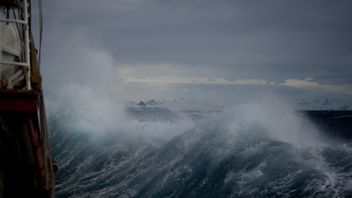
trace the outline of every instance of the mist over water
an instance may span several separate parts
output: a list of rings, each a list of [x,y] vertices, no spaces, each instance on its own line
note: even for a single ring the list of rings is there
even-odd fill
[[[46,85],[46,98],[49,128],[52,135],[50,139],[54,157],[62,167],[57,176],[57,185],[56,189],[58,197],[257,197],[261,196],[274,197],[298,197],[305,196],[338,197],[352,197],[352,144],[347,141],[343,142],[325,135],[306,117],[295,110],[295,106],[286,100],[273,94],[262,94],[256,99],[248,99],[249,103],[225,108],[220,112],[199,111],[200,119],[194,119],[191,114],[162,109],[140,108],[137,112],[143,112],[143,120],[138,115],[127,110],[124,88],[116,74],[115,59],[108,53],[98,47],[87,44],[89,39],[75,33],[72,38],[57,44],[58,49],[67,49],[67,51],[58,50],[62,56],[58,56],[60,65],[53,65],[53,70],[46,71],[46,78],[51,79],[50,83]]]
[[[251,103],[224,109],[222,112],[214,112],[200,120],[193,120],[189,114],[174,112],[177,116],[164,120],[162,114],[156,114],[154,119],[142,121],[128,115],[125,104],[105,95],[96,95],[91,88],[72,84],[64,87],[64,93],[58,97],[48,97],[48,111],[53,153],[61,166],[58,176],[57,195],[61,197],[77,196],[82,197],[114,197],[118,196],[135,197],[153,196],[190,197],[210,197],[217,196],[232,197],[265,196],[308,196],[347,197],[352,195],[352,148],[350,144],[326,138],[313,123],[299,113],[288,103],[277,97],[270,96]]]

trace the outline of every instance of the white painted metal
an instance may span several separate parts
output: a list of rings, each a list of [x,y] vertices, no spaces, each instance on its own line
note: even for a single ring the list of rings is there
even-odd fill
[[[31,88],[30,71],[30,55],[29,38],[29,23],[28,19],[29,19],[28,11],[28,7],[27,0],[24,0],[24,16],[26,24],[25,27],[25,46],[26,62],[29,66],[28,70],[26,72],[26,81],[27,89],[30,90]]]
[[[15,84],[19,82],[20,80],[24,79],[23,72],[23,70],[20,70],[10,76],[8,79],[8,84],[7,88],[9,89],[13,89]]]
[[[4,68],[13,67],[12,71],[17,75],[18,74],[16,67],[20,66],[24,68],[21,69],[22,73],[22,77],[11,78],[5,79],[9,82],[7,88],[13,88],[15,84],[19,82],[19,79],[25,79],[26,83],[25,89],[31,90],[30,57],[30,50],[29,27],[29,9],[28,0],[20,0],[21,4],[21,8],[17,9],[18,19],[5,18],[1,12],[0,15],[0,58],[0,68]],[[0,80],[2,77],[2,70],[5,69],[0,69]],[[21,38],[18,34],[20,32],[24,32]],[[18,57],[20,61],[15,61],[15,57]],[[6,53],[6,57],[14,57],[9,59],[4,57]],[[14,24],[19,24],[19,26],[15,26]],[[19,30],[16,28],[20,28]]]
[[[24,20],[20,20],[8,19],[0,19],[0,22],[11,23],[16,23],[25,25],[28,23]]]
[[[16,24],[10,23],[11,24],[4,23],[0,23],[1,33],[2,52],[7,54],[19,57],[20,56],[22,51],[21,42],[21,38],[18,30]],[[2,14],[0,14],[0,19],[6,17]],[[3,58],[0,60],[4,60]]]
[[[0,61],[0,64],[5,65],[16,65],[26,67],[30,67],[30,64],[21,62],[16,62],[4,61]]]
[[[30,56],[29,39],[29,34],[28,17],[29,17],[28,14],[28,9],[27,0],[24,0],[24,10],[25,26],[24,24],[25,32],[25,61],[26,59],[25,63],[30,63]]]

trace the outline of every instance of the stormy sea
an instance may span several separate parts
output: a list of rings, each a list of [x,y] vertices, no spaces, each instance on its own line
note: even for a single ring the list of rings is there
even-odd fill
[[[283,102],[274,101],[270,100],[246,104],[215,110],[175,110],[166,106],[160,106],[152,104],[132,104],[116,107],[102,100],[94,106],[83,106],[79,101],[75,104],[64,104],[51,105],[48,115],[52,153],[60,168],[56,176],[57,182],[56,193],[57,197],[352,197],[352,111],[298,111]]]

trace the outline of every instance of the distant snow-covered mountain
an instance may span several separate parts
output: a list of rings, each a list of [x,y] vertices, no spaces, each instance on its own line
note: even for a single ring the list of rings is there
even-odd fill
[[[163,108],[167,108],[173,111],[217,111],[222,109],[222,107],[209,104],[208,103],[200,102],[193,100],[188,100],[181,97],[176,99],[170,100],[166,100],[160,101],[153,99],[145,101],[141,101],[137,103],[133,102],[129,102],[129,105],[140,107],[145,107],[150,108],[154,107]]]
[[[145,103],[150,106],[153,105],[158,105],[159,103],[153,99],[151,100],[150,100],[146,102]]]
[[[181,97],[176,99],[168,100],[159,100],[153,99],[142,101],[136,102],[132,101],[128,102],[128,107],[147,108],[165,108],[177,112],[211,112],[220,111],[224,109],[224,107],[220,106],[213,105],[205,102],[201,102],[194,100],[189,100]],[[334,98],[330,97],[321,97],[323,98],[303,99],[299,100],[296,104],[296,108],[299,110],[352,110],[352,102],[347,99]]]
[[[321,98],[319,99],[313,99],[309,100],[305,99],[301,100],[297,105],[299,110],[352,110],[352,105],[347,101],[343,101],[339,99],[333,98]]]
[[[144,106],[142,107],[148,106],[142,101],[141,101],[136,105],[140,106]]]

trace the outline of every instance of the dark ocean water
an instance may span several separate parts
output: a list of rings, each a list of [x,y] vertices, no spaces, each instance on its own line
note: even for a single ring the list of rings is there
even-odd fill
[[[143,113],[144,109],[129,111],[126,119],[116,118],[116,128],[100,131],[96,128],[92,129],[89,125],[83,123],[78,115],[61,113],[50,114],[49,124],[52,134],[51,143],[53,155],[62,167],[57,175],[57,184],[56,191],[58,197],[306,197],[352,197],[352,111],[318,111],[298,112],[278,111],[268,112],[257,107],[238,107],[223,112],[205,113],[200,112],[184,113],[173,113],[163,110],[162,111],[146,109],[150,113]],[[163,111],[168,114],[163,117]]]

